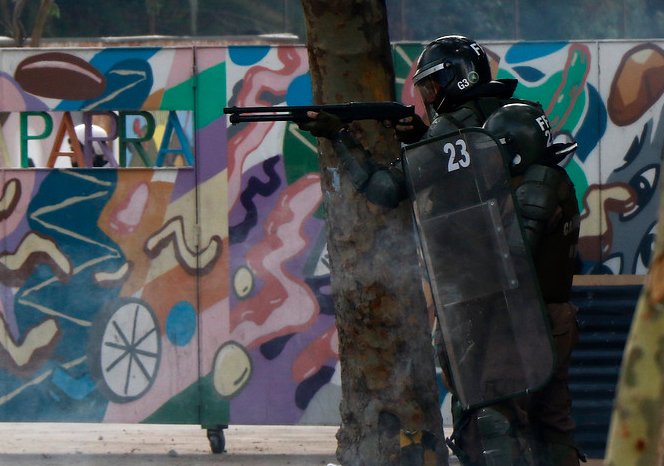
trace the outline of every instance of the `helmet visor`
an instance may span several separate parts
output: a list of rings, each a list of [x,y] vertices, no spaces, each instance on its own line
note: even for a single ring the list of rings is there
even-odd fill
[[[431,78],[425,78],[427,79],[420,80],[415,86],[422,99],[422,100],[425,105],[429,105],[435,102],[440,90],[440,85],[436,81]]]
[[[445,69],[450,67],[450,64],[446,61],[439,61],[441,62],[435,63],[428,67],[420,70],[413,76],[413,80],[414,84],[418,84],[422,80],[441,70]]]
[[[429,104],[443,97],[446,89],[454,79],[454,72],[449,63],[445,63],[428,69],[413,78],[414,85],[419,90],[425,104]]]

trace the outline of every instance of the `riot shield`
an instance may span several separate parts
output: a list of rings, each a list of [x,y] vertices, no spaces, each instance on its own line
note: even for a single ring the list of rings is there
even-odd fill
[[[435,306],[443,337],[449,370],[457,397],[464,408],[477,407],[501,399],[522,394],[542,386],[551,375],[554,363],[551,336],[532,261],[523,237],[510,185],[509,172],[502,156],[502,147],[489,133],[478,128],[470,128],[405,147],[402,155],[404,168],[411,195],[422,255],[429,277]]]

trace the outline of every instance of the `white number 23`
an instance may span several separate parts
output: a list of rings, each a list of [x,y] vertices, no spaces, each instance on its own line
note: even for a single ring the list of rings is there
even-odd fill
[[[470,155],[467,150],[465,141],[462,139],[458,139],[454,144],[450,142],[446,143],[443,148],[443,152],[448,156],[448,172],[456,171],[461,168],[467,168],[470,164]]]

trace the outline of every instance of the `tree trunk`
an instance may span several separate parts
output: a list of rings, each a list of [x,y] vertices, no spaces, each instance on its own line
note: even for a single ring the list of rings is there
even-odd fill
[[[648,277],[641,293],[624,353],[619,382],[610,427],[605,464],[609,466],[664,466],[664,352],[664,263],[664,190],[660,196],[659,218],[654,249]]]
[[[344,466],[415,464],[447,465],[447,451],[444,441],[436,386],[430,322],[423,291],[410,208],[406,201],[397,209],[384,211],[370,204],[357,193],[341,168],[329,142],[322,141],[320,147],[321,184],[326,202],[329,252],[338,331],[342,381],[341,426],[337,435],[338,443],[337,456]],[[346,101],[386,101],[395,99],[394,76],[388,33],[385,3],[381,0],[302,0],[308,36],[307,41],[314,100],[318,103],[336,103]],[[353,128],[376,161],[387,164],[399,155],[399,146],[392,134],[378,123],[354,123]],[[415,462],[400,450],[400,437],[406,432],[423,432],[435,434],[435,444]]]
[[[148,34],[153,35],[157,35],[157,19],[162,6],[162,0],[146,0],[146,10],[148,18]]]
[[[37,13],[36,17],[32,31],[30,45],[32,47],[39,47],[45,26],[51,12],[51,8],[54,0],[41,0],[39,9]]]
[[[22,47],[24,42],[24,29],[21,20],[21,16],[24,8],[28,0],[16,0],[13,11],[12,16],[12,33],[15,45],[18,47]]]
[[[199,4],[198,0],[189,0],[190,10],[190,35],[195,37],[198,33],[198,18]]]
[[[11,34],[12,15],[9,6],[9,0],[0,0],[0,14],[1,24],[4,30],[7,34]]]

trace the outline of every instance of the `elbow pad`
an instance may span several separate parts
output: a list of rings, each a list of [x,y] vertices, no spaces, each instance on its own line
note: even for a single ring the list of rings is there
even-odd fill
[[[352,184],[357,191],[363,193],[368,201],[383,207],[394,208],[407,196],[403,174],[395,168],[390,169],[371,162],[369,153],[355,141],[351,134],[342,130],[334,141],[334,148],[341,161],[343,167],[349,176]]]
[[[388,208],[396,208],[402,200],[408,196],[405,187],[405,182],[401,176],[396,171],[383,168],[375,172],[367,184],[364,193],[367,199],[371,202],[377,205]]]
[[[350,176],[351,182],[356,190],[363,192],[367,182],[371,176],[374,170],[373,166],[369,163],[368,158],[369,154],[359,145],[348,131],[342,130],[337,135],[333,142],[334,149],[341,162],[342,166]]]
[[[539,241],[548,223],[554,217],[558,204],[557,188],[561,180],[561,174],[554,169],[540,165],[532,165],[524,174],[521,184],[516,188],[515,193],[527,243],[532,247]]]
[[[361,192],[364,191],[366,185],[371,175],[371,168],[369,164],[360,162],[359,160],[351,155],[346,151],[337,151],[342,163],[343,167],[348,174],[353,185],[356,190]]]

